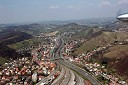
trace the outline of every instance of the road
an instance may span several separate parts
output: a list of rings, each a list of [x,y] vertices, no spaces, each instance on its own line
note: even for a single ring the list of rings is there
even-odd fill
[[[77,66],[72,64],[69,62],[65,61],[61,59],[58,59],[60,60],[56,60],[63,65],[67,66],[69,68],[74,70],[86,78],[94,85],[102,85],[101,82],[92,75],[85,70]],[[63,57],[61,53],[62,49],[64,45],[64,42],[62,38],[61,38],[59,39],[58,39],[60,43],[59,42],[58,50],[55,56],[56,58]]]
[[[60,68],[60,66],[58,64],[55,71],[54,69],[53,73],[52,71],[50,75],[44,78],[39,82],[35,85],[44,85],[45,84],[52,83],[52,81],[50,82],[49,81]],[[54,50],[53,50],[51,51],[50,52],[50,59],[54,59]]]
[[[76,66],[69,62],[62,59],[61,58],[63,57],[61,53],[62,51],[63,45],[64,47],[64,42],[62,38],[60,36],[58,40],[57,38],[58,42],[57,40],[58,44],[57,42],[58,45],[56,50],[54,50],[54,54],[50,57],[53,59],[58,59],[54,61],[57,63],[57,67],[58,65],[61,69],[61,73],[55,80],[50,82],[51,83],[47,85],[85,85],[84,83],[84,79],[82,79],[79,75],[74,72],[75,71],[84,77],[88,79],[93,85],[101,85],[101,83],[94,77],[89,73],[83,69],[77,66]],[[42,80],[40,81],[42,82],[38,82],[40,83],[36,85],[44,85],[44,83],[48,83],[50,78],[52,77],[54,73],[52,74],[51,74],[47,77]],[[72,70],[70,70],[71,68]],[[74,71],[72,71],[73,69]]]
[[[51,85],[68,85],[69,81],[70,82],[72,75],[70,71],[67,67],[63,66],[61,66],[62,70],[61,71],[61,75],[60,73],[59,77],[56,77],[58,78],[54,81],[53,82]],[[71,85],[72,85],[72,84],[71,83]]]
[[[77,75],[79,74],[75,73],[75,81],[76,81],[75,85],[86,85],[84,83],[84,79]]]
[[[81,68],[74,65],[68,62],[62,61],[64,60],[59,60],[59,62],[60,62],[64,65],[76,71],[80,74],[86,78],[94,85],[101,85],[101,83],[94,77],[89,73],[86,71],[82,69]]]

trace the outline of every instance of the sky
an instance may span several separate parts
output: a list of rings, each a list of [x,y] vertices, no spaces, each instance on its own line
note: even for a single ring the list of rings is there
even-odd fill
[[[0,24],[7,23],[21,22],[38,21],[46,21],[63,20],[73,20],[90,18],[111,17],[116,17],[118,12],[128,12],[128,0],[0,0]]]

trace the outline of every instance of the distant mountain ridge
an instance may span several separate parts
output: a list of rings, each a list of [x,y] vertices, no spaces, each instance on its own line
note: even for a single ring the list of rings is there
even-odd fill
[[[19,25],[6,25],[2,27],[0,27],[0,30],[14,30],[18,31],[25,32],[31,35],[36,35],[42,32],[46,32],[47,30],[53,28],[55,28],[59,25],[54,24],[56,25],[52,24],[54,25],[48,24],[50,25],[45,25],[34,23],[33,24],[29,24]]]
[[[75,23],[68,23],[70,24],[63,25],[61,26],[56,28],[56,30],[58,30],[60,32],[72,32],[84,29],[87,29],[88,26],[84,25],[80,25]]]

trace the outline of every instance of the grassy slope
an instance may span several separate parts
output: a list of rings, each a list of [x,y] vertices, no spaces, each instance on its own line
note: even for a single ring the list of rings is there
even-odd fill
[[[116,45],[108,49],[108,52],[103,55],[105,57],[100,58],[99,56],[98,61],[99,62],[101,62],[101,60],[103,61],[104,59],[103,58],[107,57],[108,61],[108,65],[107,65],[110,70],[108,71],[111,73],[115,74],[117,76],[121,75],[119,76],[124,79],[128,79],[128,74],[127,76],[128,72],[127,68],[128,64],[127,66],[128,56],[128,45]],[[98,46],[104,46],[115,41],[116,40],[124,40],[128,39],[128,32],[114,33],[116,32],[104,32],[100,35],[96,36],[96,37],[91,39],[88,41],[87,41],[80,47],[74,52],[77,54],[79,54],[85,52],[89,50],[91,50]]]
[[[0,57],[0,63],[1,65],[7,62],[9,62],[4,58]]]
[[[16,50],[22,48],[23,47],[27,47],[34,44],[34,45],[40,41],[36,39],[29,39],[27,40],[26,40],[12,44],[8,45],[9,48],[16,49]],[[7,59],[3,57],[0,57],[0,64],[3,64],[7,62]]]
[[[73,35],[72,35],[71,39],[76,39],[81,37],[85,37],[89,36],[89,33],[90,35],[93,31],[93,29],[89,28],[91,29],[85,29]]]
[[[108,71],[111,72],[115,75],[126,80],[127,78],[128,80],[128,68],[127,70],[128,64],[128,45],[115,45],[117,46],[112,46],[114,47],[109,48],[109,52],[104,54],[103,57],[104,55],[104,59],[106,57],[110,60],[108,64],[108,67],[106,67],[110,70]]]
[[[104,54],[104,57],[112,58],[116,58],[116,57],[120,56],[121,52],[124,52],[128,54],[128,45],[116,45],[116,46],[109,48],[109,52]]]
[[[80,25],[73,23],[69,23],[71,24],[67,24],[56,28],[57,31],[58,29],[59,33],[68,32],[72,32],[76,30],[86,29],[88,27],[84,25]]]
[[[28,47],[28,46],[36,44],[40,42],[39,40],[35,39],[30,39],[26,40],[12,44],[8,45],[10,48],[15,49],[16,49],[16,50],[21,48],[24,47]]]
[[[128,38],[128,33],[122,32],[122,33],[108,32],[104,32],[100,35],[99,35],[95,38],[90,39],[90,40],[85,42],[81,47],[79,47],[75,53],[78,54],[85,52],[89,50],[91,50],[98,46],[103,46],[109,44],[107,43],[111,43],[115,41],[116,40],[124,40]]]

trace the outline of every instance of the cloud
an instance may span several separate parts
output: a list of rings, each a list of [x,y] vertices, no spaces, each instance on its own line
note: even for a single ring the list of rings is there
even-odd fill
[[[103,1],[98,5],[101,6],[111,6],[111,3],[108,1]]]
[[[118,4],[120,5],[127,4],[128,4],[128,0],[119,0]]]
[[[74,8],[74,6],[67,6],[67,8]]]
[[[69,6],[65,6],[69,9],[79,10],[85,8],[87,6],[81,6],[83,5],[79,6],[81,5],[74,6],[70,5]]]
[[[56,9],[60,7],[58,5],[54,5],[49,7],[51,9]]]

